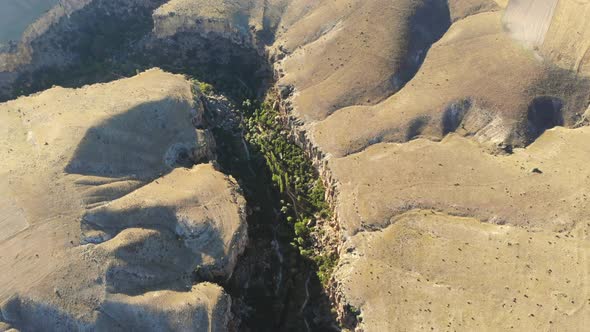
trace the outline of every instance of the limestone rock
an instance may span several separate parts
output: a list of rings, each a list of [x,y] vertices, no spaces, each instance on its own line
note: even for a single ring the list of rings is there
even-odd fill
[[[160,38],[170,37],[181,32],[188,31],[205,34],[217,35],[217,38],[225,38],[230,39],[237,43],[250,43],[250,34],[248,22],[248,15],[249,1],[229,1],[225,0],[209,1],[197,1],[175,0],[166,3],[155,11],[153,15],[154,21],[154,34]]]

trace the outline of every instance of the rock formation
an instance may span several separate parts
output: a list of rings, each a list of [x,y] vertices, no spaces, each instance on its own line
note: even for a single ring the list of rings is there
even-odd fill
[[[228,279],[246,243],[245,202],[235,181],[207,164],[192,166],[194,153],[212,156],[197,149],[211,149],[206,142],[206,129],[197,129],[203,110],[189,83],[181,76],[151,70],[132,78],[75,89],[54,88],[34,96],[24,97],[0,105],[2,154],[2,228],[0,268],[4,271],[0,277],[1,320],[17,329],[30,330],[226,330],[232,318],[230,312],[231,300],[220,286],[207,282]]]
[[[204,1],[173,0],[131,3],[128,12],[113,11],[118,19],[134,12],[140,29],[106,53],[91,56],[117,59],[130,39],[144,52],[159,55],[147,65],[201,61],[227,65],[224,70],[256,70],[268,58],[281,99],[279,103],[294,140],[306,149],[324,178],[338,225],[341,260],[329,289],[345,327],[368,331],[436,329],[440,330],[583,330],[589,319],[588,243],[589,149],[588,113],[590,101],[589,4],[588,0],[468,0]],[[225,230],[223,243],[239,243],[239,196],[232,193],[234,216],[214,214],[204,222],[191,220],[207,214],[183,200],[166,197],[154,181],[163,172],[162,184],[188,172],[205,172],[205,166],[169,171],[182,152],[189,156],[196,136],[193,131],[171,130],[168,121],[159,137],[131,135],[125,145],[131,150],[101,150],[117,133],[128,132],[121,117],[93,111],[93,118],[76,119],[74,111],[30,112],[59,101],[58,88],[2,105],[4,153],[19,155],[5,160],[2,169],[14,173],[1,187],[6,228],[24,236],[39,228],[36,244],[13,253],[15,235],[1,236],[2,259],[31,260],[41,242],[51,247],[81,238],[90,246],[70,249],[82,258],[68,260],[68,264],[83,264],[84,250],[91,250],[116,266],[130,266],[115,253],[120,236],[163,245],[176,236],[184,238],[181,251],[202,257],[197,274],[204,280],[230,273],[236,250],[217,254],[212,262],[201,250],[199,229]],[[89,26],[65,17],[80,15],[88,20],[109,8],[103,1],[71,1],[68,15],[45,16],[44,30],[23,41],[16,52],[0,55],[0,91],[5,97],[19,92],[13,87],[19,82],[31,87],[37,70],[83,63],[83,48],[61,48],[62,30]],[[101,308],[114,301],[145,307],[140,298],[110,299],[111,294],[131,295],[134,283],[149,288],[183,273],[169,272],[147,280],[116,269],[87,273],[103,277],[104,298],[89,296]],[[158,102],[174,109],[193,107],[187,83],[160,81],[148,100],[166,90],[171,99]],[[10,313],[42,310],[27,303],[46,303],[49,290],[8,302],[4,320],[10,321]],[[77,113],[99,104],[98,96],[73,98]],[[63,221],[62,232],[41,231],[35,220]],[[62,127],[47,126],[49,113],[73,133],[62,139]],[[36,276],[49,274],[55,264],[35,264]],[[144,106],[126,106],[132,123],[138,123],[134,107],[143,115]],[[120,278],[124,291],[110,289],[108,276]],[[175,228],[166,228],[157,219],[176,219]],[[0,278],[0,296],[13,286]],[[220,313],[227,305],[227,298],[210,295],[218,299]],[[102,322],[99,314],[79,321]],[[73,93],[106,88],[99,86],[66,92]],[[175,299],[177,288],[161,296]],[[136,235],[125,229],[149,228]],[[110,96],[99,103],[114,105]],[[160,159],[169,150],[176,157]],[[152,117],[164,116],[161,106]],[[34,267],[23,261],[23,271]],[[45,41],[59,46],[43,48]],[[156,197],[147,204],[142,197]]]

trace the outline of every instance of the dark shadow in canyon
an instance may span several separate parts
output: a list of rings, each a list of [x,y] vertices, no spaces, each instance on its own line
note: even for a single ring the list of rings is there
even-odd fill
[[[527,114],[527,136],[530,141],[534,141],[547,130],[555,127],[564,125],[564,119],[562,111],[563,107],[563,101],[558,98],[542,96],[534,99],[529,106]]]
[[[396,91],[404,87],[416,74],[422,65],[430,48],[444,35],[451,25],[451,20],[450,11],[447,1],[429,0],[419,6],[411,17],[408,26],[410,27],[408,45],[408,50],[401,64],[400,72],[392,80],[400,83],[394,83]]]
[[[212,83],[218,90],[227,94],[239,92],[243,95],[252,91],[258,91],[268,84],[272,72],[264,56],[259,53],[256,45],[236,45],[233,41],[217,36],[204,37],[194,33],[182,32],[165,39],[156,38],[152,33],[153,28],[152,11],[167,1],[163,0],[149,0],[138,5],[133,3],[129,4],[129,11],[124,14],[116,15],[122,10],[117,2],[105,0],[96,0],[67,17],[63,17],[42,36],[27,43],[32,55],[31,63],[43,62],[40,58],[48,52],[67,55],[65,64],[53,65],[37,68],[32,65],[24,64],[19,68],[16,80],[13,85],[13,93],[9,95],[0,95],[0,102],[45,90],[55,85],[74,88],[89,84],[108,82],[126,77],[130,77],[149,68],[158,67],[170,72],[189,75],[202,81]],[[18,52],[19,47],[12,51]]]
[[[295,236],[293,227],[280,212],[281,205],[281,196],[271,180],[271,173],[263,156],[256,153],[250,153],[250,159],[244,149],[256,151],[248,142],[243,142],[238,131],[229,132],[218,126],[214,131],[219,153],[218,162],[223,171],[238,178],[249,206],[248,227],[249,243],[244,254],[240,260],[232,277],[225,287],[234,300],[234,312],[243,318],[238,330],[245,331],[338,331],[339,327],[331,310],[331,303],[316,273],[316,263],[302,256],[297,247],[291,244]],[[219,123],[220,119],[209,119],[208,123]],[[211,115],[212,111],[205,114]]]

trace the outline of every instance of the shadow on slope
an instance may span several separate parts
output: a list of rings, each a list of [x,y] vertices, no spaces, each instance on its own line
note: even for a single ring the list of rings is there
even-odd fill
[[[530,104],[527,115],[527,136],[531,143],[544,133],[547,130],[557,126],[564,126],[564,120],[562,111],[563,105],[563,101],[558,98],[555,98],[546,96],[542,96],[534,99]]]
[[[181,324],[181,319],[189,320],[191,326],[202,331],[217,330],[222,328],[210,317],[220,316],[225,309],[223,304],[217,303],[210,308],[204,303],[186,303],[191,306],[192,313],[189,318],[185,309],[184,313],[181,308],[174,314],[166,317],[166,314],[154,315],[153,308],[154,303],[129,303],[135,298],[124,296],[113,300],[107,300],[101,307],[89,309],[84,315],[75,316],[57,308],[53,305],[29,299],[16,297],[5,304],[0,317],[0,322],[5,321],[9,324],[9,328],[13,328],[19,331],[84,331],[88,330],[109,331],[147,331],[151,330],[160,331],[173,331],[178,330]],[[165,301],[168,294],[154,294],[154,296],[164,297],[164,299],[152,298],[153,301]]]
[[[408,82],[414,77],[423,63],[429,50],[446,32],[450,28],[452,21],[449,7],[447,1],[431,0],[427,0],[419,6],[411,17],[408,25],[410,29],[409,33],[408,50],[404,60],[401,65],[400,72],[393,79],[396,91],[401,89]]]
[[[75,152],[65,169],[65,173],[84,175],[89,181],[79,180],[78,183],[92,188],[85,197],[86,203],[94,203],[116,199],[125,195],[142,185],[170,172],[176,167],[190,167],[197,162],[192,160],[193,151],[199,144],[195,129],[191,120],[196,114],[183,110],[189,110],[191,106],[184,102],[168,98],[161,100],[142,104],[105,120],[99,125],[89,128],[77,147]]]
[[[221,36],[211,36],[207,38],[194,33],[182,32],[165,39],[158,39],[150,33],[153,29],[152,11],[167,1],[161,0],[151,0],[139,5],[133,2],[124,6],[117,1],[94,0],[89,5],[67,17],[61,17],[58,23],[49,27],[49,31],[38,37],[28,44],[20,47],[30,47],[33,55],[32,64],[21,64],[10,95],[0,95],[0,101],[4,101],[44,90],[56,85],[67,87],[78,87],[88,84],[107,82],[126,77],[131,77],[142,71],[155,67],[159,67],[173,73],[187,74],[204,81],[214,83],[218,89],[229,95],[234,91],[246,90],[249,94],[261,87],[271,72],[265,59],[256,49],[256,45],[240,46]],[[37,68],[35,63],[48,62],[40,57],[52,52],[58,54],[65,62]],[[127,12],[121,13],[127,7]]]

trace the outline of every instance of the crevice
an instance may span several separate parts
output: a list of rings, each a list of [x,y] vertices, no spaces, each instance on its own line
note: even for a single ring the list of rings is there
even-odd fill
[[[542,96],[534,99],[529,106],[527,114],[527,142],[530,144],[546,131],[557,126],[564,126],[563,108],[564,104],[562,100],[558,98],[547,96]]]
[[[219,96],[208,96],[204,101],[208,121],[213,124],[213,131],[218,143],[218,163],[223,170],[238,179],[248,203],[248,226],[250,237],[250,242],[244,254],[240,259],[231,280],[223,285],[234,299],[233,312],[242,320],[238,325],[240,330],[273,331],[278,330],[325,331],[334,330],[335,323],[330,312],[330,303],[314,269],[315,263],[304,257],[296,246],[291,243],[295,236],[292,224],[288,223],[282,209],[285,204],[280,193],[272,180],[272,173],[264,159],[257,150],[248,140],[244,140],[244,130],[240,128],[245,116],[234,111],[236,107]]]

